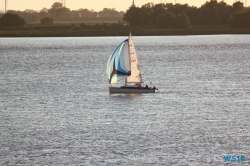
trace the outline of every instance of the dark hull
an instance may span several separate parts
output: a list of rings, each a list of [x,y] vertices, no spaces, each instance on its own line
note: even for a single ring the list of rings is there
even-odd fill
[[[155,89],[153,88],[136,87],[135,87],[109,87],[109,92],[112,93],[155,93]]]

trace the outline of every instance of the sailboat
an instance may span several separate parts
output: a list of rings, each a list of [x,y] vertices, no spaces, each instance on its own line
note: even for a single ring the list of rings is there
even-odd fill
[[[154,87],[142,86],[142,78],[141,74],[138,60],[131,32],[129,32],[129,38],[125,40],[115,49],[113,53],[109,58],[107,63],[106,72],[110,84],[109,91],[111,93],[155,93],[156,88]],[[116,83],[120,80],[123,80],[121,79],[125,79],[125,85],[120,87],[115,87],[111,85]]]

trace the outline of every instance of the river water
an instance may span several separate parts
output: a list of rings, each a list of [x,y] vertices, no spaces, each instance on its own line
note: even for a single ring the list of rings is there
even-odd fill
[[[250,165],[250,35],[211,35],[209,36],[194,36],[134,37],[144,84],[150,85],[150,82],[160,90],[154,94],[108,94],[109,86],[105,71],[108,58],[119,43],[127,37],[32,38],[0,38],[0,165],[99,165],[107,166],[126,165],[198,165]],[[244,156],[245,162],[225,162],[224,155]]]

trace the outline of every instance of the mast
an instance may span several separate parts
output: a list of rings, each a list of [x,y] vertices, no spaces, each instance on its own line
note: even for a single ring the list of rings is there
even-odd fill
[[[130,72],[131,72],[131,57],[130,57],[130,43],[129,40],[128,40],[128,55],[129,55]],[[125,79],[125,87],[127,83],[127,79],[128,77],[126,77],[126,79]],[[129,31],[129,36],[128,36],[128,39],[129,39],[129,37],[131,33],[131,31]],[[134,1],[133,1],[134,2]],[[133,4],[134,4],[134,3]]]

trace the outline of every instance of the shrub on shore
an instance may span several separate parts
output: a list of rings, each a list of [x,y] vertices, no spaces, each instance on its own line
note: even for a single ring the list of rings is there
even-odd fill
[[[40,21],[42,25],[53,25],[53,21],[54,22],[52,18],[48,17],[44,17],[46,18],[42,18]]]
[[[3,15],[0,19],[0,26],[12,27],[19,26],[24,26],[26,23],[26,21],[18,15],[16,14],[11,13],[7,13]]]

